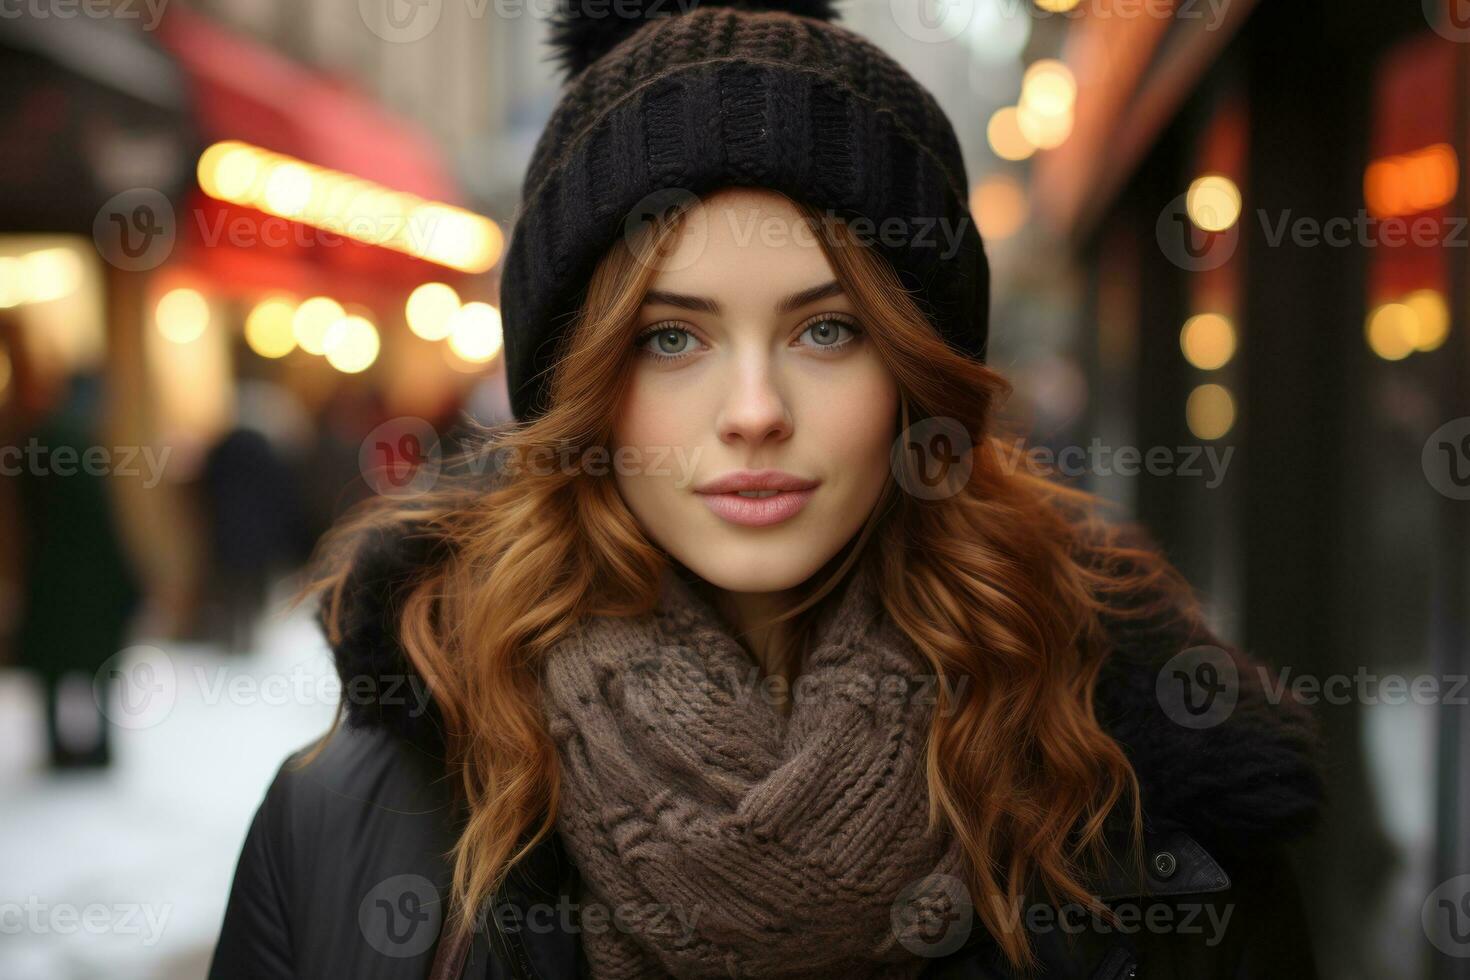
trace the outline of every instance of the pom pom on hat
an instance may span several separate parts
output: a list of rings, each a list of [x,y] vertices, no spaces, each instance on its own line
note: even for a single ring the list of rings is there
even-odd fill
[[[553,50],[552,60],[557,62],[566,77],[573,77],[651,21],[690,12],[699,7],[722,7],[753,11],[778,11],[829,22],[837,19],[836,0],[560,0],[551,21],[549,42]]]

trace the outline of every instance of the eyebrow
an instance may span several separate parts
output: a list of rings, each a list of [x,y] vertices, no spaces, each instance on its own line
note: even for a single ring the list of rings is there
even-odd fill
[[[723,310],[719,302],[706,297],[694,296],[659,290],[648,290],[641,305],[663,304],[719,316]],[[777,312],[783,314],[792,312],[814,302],[845,293],[842,285],[836,279],[826,283],[805,289],[785,297],[776,305]]]

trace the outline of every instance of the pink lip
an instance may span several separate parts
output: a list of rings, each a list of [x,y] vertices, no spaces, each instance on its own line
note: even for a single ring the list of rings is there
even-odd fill
[[[783,491],[772,496],[763,498],[753,498],[743,497],[736,493],[700,493],[701,498],[713,513],[731,523],[754,527],[772,525],[786,520],[798,513],[814,495],[814,489]]]
[[[731,523],[755,527],[771,525],[784,521],[798,513],[812,497],[818,482],[778,470],[765,469],[734,471],[700,485],[695,490],[714,514]],[[741,497],[738,490],[778,490],[776,495],[760,498]]]
[[[733,471],[693,488],[695,492],[705,494],[727,493],[745,490],[769,490],[792,491],[808,490],[816,487],[819,481],[803,478],[780,470],[763,469]]]

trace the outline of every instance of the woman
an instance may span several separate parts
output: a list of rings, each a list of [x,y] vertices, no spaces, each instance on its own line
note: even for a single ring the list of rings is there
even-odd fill
[[[1135,528],[1103,523],[1090,496],[1056,485],[1004,450],[994,416],[1008,384],[985,364],[987,273],[953,129],[928,93],[871,44],[833,24],[825,3],[787,3],[782,11],[704,5],[669,18],[562,12],[555,38],[573,76],[534,156],[501,287],[515,425],[498,428],[452,483],[410,501],[382,501],[336,531],[322,554],[322,618],[344,685],[340,726],[283,765],[247,834],[211,976],[641,977],[646,976],[1311,977],[1310,941],[1283,842],[1311,828],[1322,798],[1311,718],[1294,702],[1272,703],[1254,661],[1211,635],[1185,581]]]

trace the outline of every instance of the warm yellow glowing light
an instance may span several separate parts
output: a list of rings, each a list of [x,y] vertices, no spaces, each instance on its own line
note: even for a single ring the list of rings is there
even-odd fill
[[[1064,63],[1055,59],[1041,59],[1029,66],[1023,75],[1021,95],[1018,104],[1022,110],[1039,116],[1056,117],[1070,115],[1074,107],[1077,90],[1074,76]]]
[[[293,217],[301,213],[311,198],[312,190],[312,173],[304,166],[297,163],[282,163],[272,168],[265,183],[264,200],[267,210],[280,216]]]
[[[1197,386],[1188,396],[1186,404],[1186,418],[1189,429],[1195,437],[1204,440],[1218,439],[1226,434],[1232,426],[1235,418],[1235,404],[1230,391],[1222,385],[1210,383]]]
[[[1236,336],[1232,322],[1225,316],[1215,313],[1202,313],[1189,318],[1182,327],[1180,335],[1181,349],[1187,361],[1193,366],[1202,370],[1212,370],[1223,366],[1230,360],[1236,349]]]
[[[259,155],[243,145],[234,145],[221,154],[213,171],[213,176],[220,196],[237,197],[252,193],[261,170],[261,159]]]
[[[1018,128],[1025,139],[1040,149],[1052,149],[1065,142],[1072,130],[1073,118],[1071,111],[1053,115],[1042,114],[1031,109],[1027,104],[1018,105],[1016,120]]]
[[[173,289],[160,298],[155,311],[155,319],[159,332],[169,341],[179,344],[191,343],[203,335],[208,326],[210,314],[208,302],[198,290],[184,287]]]
[[[350,315],[341,318],[331,325],[324,341],[326,348],[326,361],[338,370],[350,374],[359,373],[373,364],[377,358],[380,348],[380,340],[377,330],[369,320],[362,316]]]
[[[450,334],[451,320],[460,307],[461,299],[453,288],[444,283],[432,282],[420,285],[409,295],[405,308],[406,318],[411,331],[420,338],[431,341],[442,340]]]
[[[1437,143],[1409,153],[1389,156],[1374,161],[1367,167],[1364,177],[1364,197],[1370,213],[1377,217],[1400,216],[1433,209],[1448,204],[1454,199],[1458,186],[1458,160],[1454,150],[1448,143]]]
[[[1006,175],[991,175],[978,182],[971,194],[970,208],[982,237],[989,240],[1002,240],[1016,233],[1022,226],[1027,218],[1028,206],[1025,192],[1019,181]]]
[[[347,174],[237,141],[226,141],[209,146],[201,155],[196,169],[200,188],[211,197],[294,220],[362,242],[378,245],[461,271],[476,273],[492,268],[503,253],[504,237],[499,225],[487,217],[447,204],[434,202]]]
[[[293,322],[296,306],[285,298],[271,298],[258,303],[248,315],[245,324],[245,338],[250,349],[259,356],[272,359],[284,357],[292,351],[296,345]]]
[[[1035,4],[1039,9],[1051,13],[1066,13],[1076,8],[1081,0],[1034,0]]]
[[[1418,289],[1407,294],[1402,301],[1414,314],[1414,347],[1420,351],[1431,351],[1441,346],[1448,337],[1450,321],[1449,310],[1445,297],[1435,289]]]
[[[329,328],[346,315],[342,306],[330,297],[318,296],[304,301],[294,312],[292,326],[296,343],[307,353],[321,355],[327,352],[326,340]]]
[[[18,258],[7,256],[0,256],[0,309],[13,308],[26,300],[25,291],[21,276],[21,264]]]
[[[1230,178],[1220,174],[1207,174],[1195,179],[1189,186],[1186,196],[1186,210],[1195,225],[1205,231],[1220,232],[1229,229],[1239,218],[1242,207],[1242,198],[1238,187]]]
[[[494,358],[502,347],[502,327],[500,311],[489,304],[481,302],[472,302],[464,305],[453,317],[448,341],[450,349],[462,360],[475,364],[486,362]]]
[[[1035,152],[1036,146],[1024,136],[1020,128],[1018,120],[1018,112],[1016,106],[1007,106],[995,111],[990,118],[987,127],[987,139],[992,150],[999,158],[1010,161],[1024,160]]]
[[[79,288],[83,275],[82,260],[73,248],[55,247],[30,252],[20,257],[20,276],[26,302],[47,302],[68,296]]]
[[[1401,360],[1414,351],[1417,332],[1416,314],[1410,307],[1402,303],[1389,302],[1378,306],[1369,313],[1366,325],[1367,338],[1370,348],[1378,356],[1386,360]]]

